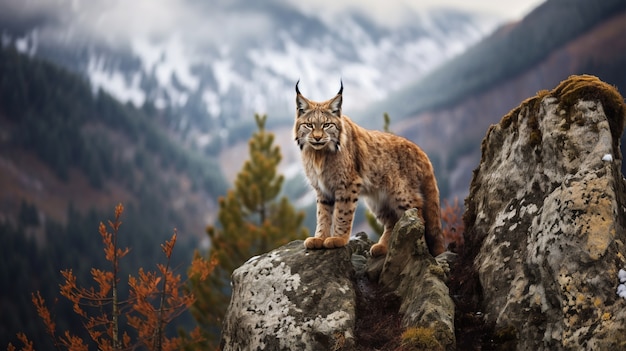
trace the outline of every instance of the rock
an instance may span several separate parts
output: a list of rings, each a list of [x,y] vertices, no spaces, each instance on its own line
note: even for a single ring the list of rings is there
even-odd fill
[[[402,324],[405,329],[418,328],[425,328],[431,331],[438,344],[437,348],[455,350],[454,317],[454,304],[449,295],[449,290],[445,283],[445,270],[430,254],[424,238],[424,229],[423,222],[419,219],[416,209],[411,209],[406,211],[394,229],[390,242],[388,255],[384,259],[384,263],[377,279],[384,289],[394,292],[401,300],[400,312],[402,316]],[[376,264],[371,264],[372,268],[369,273],[371,277],[375,277],[377,272],[372,271]]]
[[[494,323],[496,332],[510,334],[517,350],[560,350],[573,349],[614,350],[626,348],[626,300],[617,297],[618,271],[626,266],[626,190],[626,185],[620,170],[622,158],[619,147],[619,139],[623,131],[626,114],[623,99],[614,88],[591,76],[572,76],[550,92],[544,91],[524,102],[489,129],[482,145],[482,160],[474,175],[466,205],[465,222],[466,226],[465,241],[477,272],[483,294],[481,307],[487,324]]]
[[[297,240],[261,256],[252,258],[233,273],[232,280],[233,292],[222,332],[221,350],[352,350],[354,346],[355,306],[355,293],[352,278],[354,271],[351,261],[351,257],[354,244],[340,249],[306,251],[302,240]]]
[[[381,300],[363,298],[368,292],[369,287],[363,281],[366,273],[380,281],[382,288],[400,298],[400,306],[393,313],[402,313],[402,328],[407,331],[405,346],[430,345],[442,350],[454,350],[454,306],[448,294],[448,289],[444,282],[445,270],[430,254],[424,239],[424,228],[415,210],[409,210],[396,226],[390,240],[389,254],[384,258],[375,259],[369,258],[369,249],[372,244],[364,234],[359,234],[344,248],[325,250],[305,250],[302,241],[295,241],[261,256],[252,258],[233,273],[232,278],[233,293],[223,327],[221,346],[223,350],[357,350],[356,325],[357,293],[365,300],[388,306],[394,305],[396,298],[389,304]]]

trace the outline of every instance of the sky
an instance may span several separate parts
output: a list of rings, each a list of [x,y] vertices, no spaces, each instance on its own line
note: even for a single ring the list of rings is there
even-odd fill
[[[517,20],[521,18],[545,0],[519,0],[513,1],[491,0],[384,0],[311,0],[307,1],[297,0],[288,0],[295,4],[299,4],[304,8],[314,9],[319,11],[333,9],[338,10],[351,7],[360,9],[371,16],[375,19],[382,22],[388,21],[389,18],[402,18],[404,15],[412,13],[408,9],[419,11],[421,10],[445,7],[472,11],[500,17],[507,20]]]

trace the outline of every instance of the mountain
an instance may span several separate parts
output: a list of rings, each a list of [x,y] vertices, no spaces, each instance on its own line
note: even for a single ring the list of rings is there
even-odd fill
[[[205,225],[213,221],[218,196],[225,193],[226,182],[215,162],[184,148],[171,133],[152,120],[154,113],[122,104],[104,91],[93,92],[88,81],[67,70],[45,61],[22,54],[12,47],[0,48],[0,233],[3,243],[0,247],[3,264],[0,270],[0,285],[7,287],[0,294],[0,345],[6,345],[19,332],[25,332],[38,341],[46,339],[30,300],[31,293],[39,290],[47,301],[54,301],[62,269],[72,269],[80,281],[91,281],[90,267],[108,267],[102,254],[102,239],[98,232],[98,223],[105,223],[112,217],[114,206],[121,202],[125,208],[119,236],[119,246],[131,248],[132,253],[123,261],[121,275],[136,271],[140,268],[163,261],[159,246],[177,230],[179,238],[172,267],[187,267],[196,248],[205,237]],[[66,328],[81,322],[59,312],[59,324]]]
[[[480,159],[480,145],[487,129],[521,101],[541,90],[554,86],[573,74],[592,74],[626,92],[626,1],[615,0],[592,3],[584,0],[576,1],[548,0],[526,16],[523,20],[500,27],[497,31],[463,53],[370,109],[371,113],[365,118],[373,118],[385,111],[390,113],[392,121],[391,128],[421,145],[433,160],[442,193],[447,198],[465,198],[472,172]]]
[[[380,23],[354,9],[331,13],[308,11],[288,1],[277,0],[251,4],[240,1],[217,1],[209,3],[185,0],[185,11],[176,6],[166,9],[140,8],[163,28],[159,31],[143,28],[142,21],[130,25],[115,17],[120,3],[50,1],[55,5],[33,11],[27,3],[2,0],[14,4],[0,15],[4,43],[15,43],[22,53],[55,61],[89,79],[92,89],[102,88],[118,98],[153,112],[152,120],[166,127],[186,148],[199,149],[207,158],[218,159],[228,179],[232,179],[242,164],[241,155],[254,128],[253,112],[269,112],[268,128],[276,133],[286,159],[281,171],[288,173],[288,186],[298,197],[308,190],[299,178],[297,152],[293,150],[290,131],[294,81],[301,79],[301,90],[316,99],[324,99],[337,90],[339,78],[345,85],[345,110],[353,119],[370,128],[381,128],[383,112],[389,112],[392,122],[391,129],[415,141],[429,153],[436,168],[442,194],[446,198],[465,197],[472,167],[477,164],[480,140],[489,124],[494,123],[518,102],[547,86],[553,86],[571,74],[595,73],[605,81],[622,87],[624,40],[619,14],[623,13],[624,1],[610,0],[595,4],[584,1],[549,0],[518,22],[504,25],[484,40],[479,41],[499,23],[498,19],[450,10],[406,14],[413,20],[396,23]]]
[[[226,182],[212,160],[202,159],[200,155],[184,149],[171,133],[152,121],[156,117],[153,113],[122,104],[105,92],[99,91],[94,94],[88,82],[67,70],[36,58],[31,58],[8,46],[0,50],[0,97],[0,121],[3,125],[0,151],[3,196],[0,211],[10,219],[16,217],[20,202],[25,200],[41,208],[44,216],[60,222],[67,222],[66,210],[70,203],[82,209],[112,209],[118,200],[138,204],[145,202],[157,202],[170,207],[167,211],[178,212],[187,219],[176,225],[189,232],[202,232],[217,196],[225,192]]]
[[[251,3],[243,0],[206,2],[186,0],[171,3],[170,9],[119,2],[43,1],[21,2],[1,0],[9,10],[0,15],[4,43],[14,42],[23,53],[51,60],[88,78],[95,90],[102,88],[123,102],[130,102],[137,106],[152,105],[157,109],[171,111],[171,118],[160,122],[178,133],[188,145],[208,150],[211,155],[223,145],[248,138],[255,126],[252,117],[255,112],[270,114],[270,124],[285,124],[291,117],[294,84],[300,78],[302,87],[313,98],[321,99],[338,89],[340,78],[350,93],[346,108],[364,109],[367,103],[381,99],[457,54],[489,33],[501,21],[497,18],[449,9],[440,9],[422,13],[406,12],[411,21],[378,22],[356,9],[348,9],[336,13],[308,11],[287,0],[277,0]],[[125,8],[127,13],[140,12],[142,18],[128,18],[121,15]]]

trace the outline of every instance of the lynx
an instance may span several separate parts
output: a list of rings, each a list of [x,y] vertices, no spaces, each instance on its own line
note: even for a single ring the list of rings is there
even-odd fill
[[[296,87],[296,98],[295,139],[300,149],[305,174],[317,194],[317,223],[314,237],[307,238],[304,243],[306,249],[336,248],[345,246],[350,238],[358,198],[362,194],[370,210],[384,226],[384,231],[378,242],[370,248],[371,256],[381,256],[387,253],[390,234],[395,224],[407,209],[417,208],[425,224],[425,238],[432,256],[436,256],[445,250],[440,218],[439,192],[432,165],[424,151],[413,143],[402,137],[389,133],[367,130],[359,126],[342,113],[342,101],[343,83],[335,98],[322,102],[311,101],[301,95],[297,82]]]

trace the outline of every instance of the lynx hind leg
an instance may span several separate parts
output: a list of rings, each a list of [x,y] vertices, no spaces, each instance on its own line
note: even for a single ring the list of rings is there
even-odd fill
[[[386,225],[385,228],[383,235],[380,237],[379,241],[370,248],[370,254],[374,257],[382,256],[387,254],[388,250],[388,244],[389,238],[391,235],[391,231],[393,227],[389,229]]]
[[[383,224],[384,229],[383,233],[376,244],[372,245],[370,249],[370,253],[372,257],[376,257],[386,255],[388,246],[389,237],[391,236],[391,232],[395,223],[395,216],[393,216],[391,211],[384,211],[380,206],[380,199],[366,198],[366,203],[371,212],[375,215],[379,223]]]
[[[370,254],[374,257],[386,255],[388,251],[388,246],[391,235],[394,227],[399,218],[398,214],[391,211],[381,212],[377,213],[377,218],[384,226],[384,231],[379,239],[378,243],[374,244],[370,249]]]
[[[408,198],[399,194],[393,194],[387,207],[378,208],[376,214],[377,219],[384,224],[384,232],[377,244],[373,245],[370,249],[370,253],[374,257],[385,255],[388,251],[389,240],[394,227],[407,209],[414,208],[418,208],[418,215],[423,222],[422,210],[421,209],[423,205],[423,198],[418,194],[412,197]]]
[[[388,251],[388,246],[390,237],[395,225],[399,219],[399,216],[389,219],[385,222],[383,235],[380,237],[379,241],[370,248],[370,254],[374,257],[386,255]],[[421,210],[418,209],[418,214],[419,218],[423,221],[423,216],[422,218]]]

